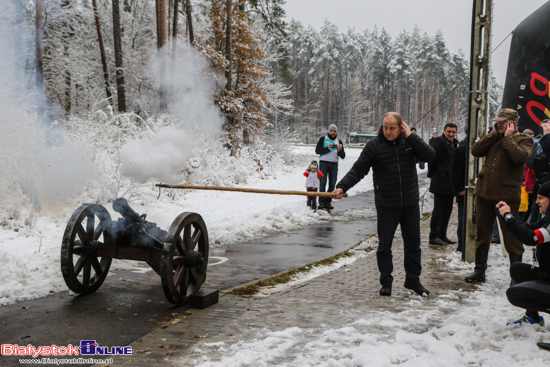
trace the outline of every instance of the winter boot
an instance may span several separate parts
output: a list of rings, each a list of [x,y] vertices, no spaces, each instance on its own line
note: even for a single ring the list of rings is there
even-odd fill
[[[521,263],[522,261],[522,254],[509,253],[510,265],[510,266],[514,263],[518,262]],[[514,286],[516,283],[516,281],[512,278],[510,283],[510,287]]]
[[[389,276],[391,277],[386,277],[385,279],[381,280],[381,283],[382,287],[379,292],[380,296],[391,296],[391,292],[392,288],[393,277]]]
[[[407,282],[404,283],[404,287],[408,289],[412,290],[417,294],[421,296],[428,296],[430,292],[419,282],[414,283],[405,281]]]
[[[475,268],[473,273],[463,279],[467,282],[485,282],[486,278],[485,277],[485,272],[487,268],[487,265],[489,250],[485,250],[479,249],[475,253]]]

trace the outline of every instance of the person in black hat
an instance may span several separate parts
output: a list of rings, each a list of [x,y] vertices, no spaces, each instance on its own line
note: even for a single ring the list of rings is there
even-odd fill
[[[512,264],[510,274],[514,285],[509,288],[506,293],[510,303],[518,307],[526,309],[525,315],[512,324],[520,324],[524,323],[545,325],[544,319],[538,312],[550,313],[550,217],[549,213],[550,193],[550,182],[545,182],[539,189],[537,196],[537,202],[541,214],[546,216],[537,223],[525,223],[520,221],[511,212],[510,206],[505,201],[500,201],[496,206],[506,226],[520,241],[529,246],[536,246],[536,260],[540,266],[519,262]]]

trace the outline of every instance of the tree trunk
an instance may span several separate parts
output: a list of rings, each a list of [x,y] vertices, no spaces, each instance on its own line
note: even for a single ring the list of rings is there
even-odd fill
[[[126,112],[126,106],[125,85],[123,67],[123,58],[121,36],[120,13],[119,4],[119,0],[112,0],[113,24],[113,30],[114,42],[115,54],[116,76],[117,85],[118,103],[118,112]]]
[[[36,86],[38,91],[42,91],[42,93],[38,93],[38,115],[42,116],[44,109],[44,101],[42,97],[44,89],[43,84],[43,51],[43,15],[42,0],[35,0],[36,12],[36,27],[35,31],[36,45]]]
[[[232,55],[232,9],[233,5],[232,4],[232,0],[226,0],[226,15],[227,13],[226,20],[227,20],[226,25],[226,59],[227,63],[225,72],[226,82],[226,90],[229,91],[232,89],[232,61],[231,63]]]
[[[185,7],[187,22],[187,26],[189,34],[189,41],[191,45],[194,45],[194,34],[193,27],[192,14],[192,10],[190,0],[185,0]]]
[[[414,99],[414,105],[413,118],[415,122],[416,125],[418,125],[418,118],[419,102],[420,104],[419,97],[419,75],[418,71],[415,75],[415,79],[414,84],[415,82]],[[422,136],[424,136],[424,131],[422,131]]]
[[[92,2],[97,32],[98,36],[98,40],[100,51],[101,60],[103,69],[103,73],[105,85],[106,94],[108,101],[111,106],[113,105],[111,89],[110,88],[109,76],[104,44],[102,36],[101,26],[99,14],[97,6],[97,0],[92,0]]]
[[[179,2],[178,0],[174,0],[173,18],[172,31],[172,39],[173,53],[175,53],[176,46],[177,42],[176,43],[177,38],[178,24],[178,17],[179,11],[178,13]]]
[[[166,79],[166,50],[164,47],[167,42],[167,7],[166,0],[156,0],[157,16],[157,45],[159,53],[159,82],[160,104],[161,111],[166,111],[168,106],[167,80]]]

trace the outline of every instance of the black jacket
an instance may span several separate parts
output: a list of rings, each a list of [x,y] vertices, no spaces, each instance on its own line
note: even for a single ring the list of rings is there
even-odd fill
[[[449,168],[449,173],[451,178],[452,184],[455,194],[457,194],[460,192],[465,191],[466,176],[467,144],[467,140],[465,139],[460,142],[458,147],[454,151],[451,157],[451,162]]]
[[[381,127],[377,137],[369,141],[363,149],[358,159],[350,170],[335,187],[343,189],[345,193],[364,177],[372,167],[375,198],[375,204],[378,209],[394,209],[407,208],[417,204],[419,200],[418,180],[415,161],[430,161],[434,158],[435,150],[427,144],[417,134],[412,134],[406,139],[403,134],[393,141],[388,141],[384,135]]]
[[[546,234],[548,239],[548,233],[550,233],[550,214],[548,211],[546,217],[535,223],[525,223],[520,221],[512,215],[505,222],[506,225],[514,235],[518,239],[526,245],[532,246],[536,246],[536,256],[539,264],[538,275],[539,280],[550,281],[550,242],[543,242],[542,236]]]
[[[435,157],[428,165],[428,171],[427,176],[431,178],[430,187],[430,192],[434,193],[454,196],[455,194],[449,170],[451,163],[451,157],[454,150],[458,145],[458,140],[453,139],[452,143],[454,148],[450,146],[449,141],[443,134],[435,139],[431,145],[436,152]]]

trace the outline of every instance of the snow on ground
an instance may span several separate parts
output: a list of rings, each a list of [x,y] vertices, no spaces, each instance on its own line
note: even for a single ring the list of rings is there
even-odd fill
[[[158,189],[152,184],[135,186],[132,190],[133,196],[127,198],[133,209],[140,214],[146,213],[148,221],[154,222],[163,229],[168,229],[173,220],[182,212],[196,212],[202,216],[208,229],[211,246],[230,246],[234,243],[256,237],[300,229],[309,224],[331,219],[330,215],[322,211],[315,213],[305,206],[306,196],[256,194],[235,192],[209,191],[189,191],[182,195],[177,195],[175,201],[163,194],[158,200]],[[54,216],[40,215],[31,215],[27,218],[12,218],[10,225],[0,225],[0,257],[5,260],[0,269],[0,278],[4,280],[0,288],[0,305],[36,298],[67,289],[60,270],[60,250],[63,233],[70,217],[77,208],[78,204],[74,207],[66,207],[61,213]],[[314,146],[299,146],[294,149],[294,163],[277,172],[272,172],[263,179],[255,172],[243,187],[280,190],[304,190],[305,179],[303,173],[311,161],[318,158],[314,153]],[[360,153],[359,149],[346,149],[347,158],[342,160],[339,168],[341,176],[348,171]],[[149,267],[141,263],[114,259],[110,269]],[[350,191],[350,195],[373,189],[370,175]],[[366,208],[364,213],[346,213],[341,220],[354,219],[371,214],[371,208]],[[109,205],[105,205],[113,219],[120,217]]]
[[[391,313],[387,311],[371,310],[354,321],[331,328],[320,325],[302,328],[289,325],[281,330],[258,330],[256,336],[229,344],[202,344],[196,351],[195,366],[271,366],[275,360],[280,366],[442,366],[549,366],[550,353],[541,351],[534,344],[538,341],[550,341],[548,326],[505,327],[506,323],[521,316],[521,311],[510,305],[504,295],[509,281],[507,259],[492,253],[489,280],[474,292],[455,291],[440,295],[435,303],[414,297],[405,311]],[[147,219],[166,229],[177,215],[185,211],[196,212],[202,215],[208,227],[211,246],[230,246],[235,242],[301,228],[309,224],[331,219],[326,212],[314,213],[304,205],[305,196],[270,195],[214,191],[190,191],[176,197],[175,202],[165,195],[157,199],[158,189],[150,184],[133,188],[134,195],[127,199],[138,213],[147,213]],[[4,260],[0,272],[0,305],[36,298],[67,289],[60,271],[60,247],[64,228],[76,207],[67,207],[56,216],[38,215],[10,219],[10,225],[0,225],[0,257]],[[316,159],[313,146],[294,147],[294,163],[262,179],[259,173],[249,178],[245,187],[265,189],[302,190],[306,179],[302,174],[311,160]],[[355,260],[357,256],[341,260],[331,267],[315,268],[293,280],[296,284]],[[340,177],[349,169],[359,155],[359,150],[347,149],[347,158],[340,163]],[[448,267],[471,271],[471,265],[460,261],[458,254],[452,254],[446,261]],[[351,196],[372,189],[371,174],[349,192]],[[143,264],[115,259],[111,269],[130,268],[143,269]],[[373,213],[371,208],[366,208],[364,213],[346,213],[340,220],[354,220]],[[282,285],[272,289],[264,289],[262,297],[290,286]],[[376,240],[372,238],[362,243],[363,247],[376,247]],[[208,358],[214,350],[222,356],[218,362]],[[120,217],[110,206],[106,206],[114,219]],[[426,210],[432,205],[428,194]]]
[[[414,296],[400,304],[402,310],[356,309],[352,307],[338,311],[326,304],[326,314],[338,319],[339,312],[356,319],[341,324],[337,321],[313,322],[307,327],[296,326],[292,317],[288,319],[280,315],[274,329],[260,328],[252,321],[250,328],[246,324],[228,341],[202,342],[196,345],[192,354],[175,362],[175,366],[300,366],[408,366],[496,366],[500,367],[515,366],[548,366],[550,362],[550,353],[539,349],[535,342],[550,342],[548,326],[507,326],[506,324],[519,318],[522,311],[510,305],[505,295],[510,280],[508,273],[509,266],[507,258],[503,257],[499,246],[491,246],[488,282],[479,286],[475,292],[451,291],[439,295],[435,300]],[[298,276],[289,284],[263,289],[259,297],[264,297],[274,292],[283,291],[325,271],[315,268],[312,272]],[[459,253],[452,253],[444,261],[449,268],[459,269],[464,275],[471,271],[472,266],[461,261]],[[356,256],[343,259],[330,270],[348,264],[361,256],[367,256],[364,251],[358,251]],[[372,248],[377,240],[370,238],[358,247]],[[318,320],[309,314],[305,319]]]

